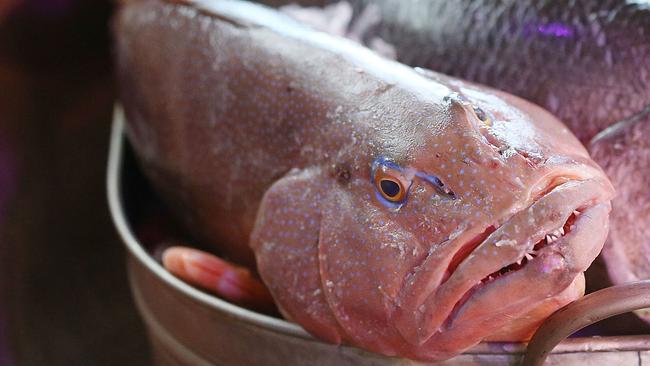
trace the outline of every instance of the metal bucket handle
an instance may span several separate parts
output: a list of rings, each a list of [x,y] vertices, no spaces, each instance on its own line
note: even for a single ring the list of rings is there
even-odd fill
[[[624,313],[650,307],[650,279],[626,284],[608,287],[587,295],[559,310],[547,319],[537,331],[529,343],[527,349],[523,363],[524,366],[538,366],[543,365],[548,355],[557,344],[575,332],[587,326],[607,318]]]

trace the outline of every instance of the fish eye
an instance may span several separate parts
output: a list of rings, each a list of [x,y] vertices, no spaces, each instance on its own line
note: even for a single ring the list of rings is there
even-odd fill
[[[383,197],[393,202],[399,202],[403,200],[404,196],[404,190],[401,184],[397,181],[390,178],[384,178],[379,181],[379,189]]]
[[[399,167],[390,161],[380,160],[373,163],[373,180],[378,196],[384,200],[384,202],[391,204],[402,204],[406,199],[409,187],[410,187],[410,182],[404,175]]]

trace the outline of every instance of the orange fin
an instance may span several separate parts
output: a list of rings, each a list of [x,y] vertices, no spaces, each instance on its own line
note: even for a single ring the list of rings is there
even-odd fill
[[[188,247],[175,246],[167,249],[163,252],[162,258],[164,267],[176,276],[193,285],[211,292],[228,301],[249,308],[257,310],[270,310],[274,308],[274,302],[265,285],[247,269],[243,267],[229,262],[209,253]]]

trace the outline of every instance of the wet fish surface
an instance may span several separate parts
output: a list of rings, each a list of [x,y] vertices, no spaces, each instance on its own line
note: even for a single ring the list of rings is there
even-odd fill
[[[257,269],[284,315],[325,341],[351,344],[386,355],[423,360],[447,359],[483,340],[526,340],[547,315],[584,294],[584,271],[598,254],[606,238],[613,187],[576,137],[550,113],[513,95],[426,70],[419,70],[385,58],[354,42],[314,31],[273,10],[239,1],[194,1],[181,4],[155,0],[127,1],[115,18],[116,60],[122,102],[128,119],[128,134],[143,168],[161,196],[198,240],[219,249],[222,256]]]

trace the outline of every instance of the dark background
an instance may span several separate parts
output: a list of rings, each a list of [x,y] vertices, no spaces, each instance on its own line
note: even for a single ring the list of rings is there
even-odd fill
[[[90,0],[0,0],[0,366],[46,365],[145,365],[149,363],[149,350],[142,324],[134,308],[126,277],[125,252],[116,235],[109,217],[104,184],[110,124],[115,92],[111,66],[110,16],[113,5],[110,1]],[[647,334],[647,327],[636,317],[627,313],[585,330],[581,334]],[[600,260],[587,273],[592,290],[609,284]],[[266,0],[268,4],[286,0]]]
[[[104,185],[108,139],[114,94],[110,52],[109,23],[112,5],[109,1],[57,0],[0,0],[0,365],[140,365],[148,363],[148,346],[141,323],[134,309],[126,278],[124,249],[118,241],[109,218]]]

